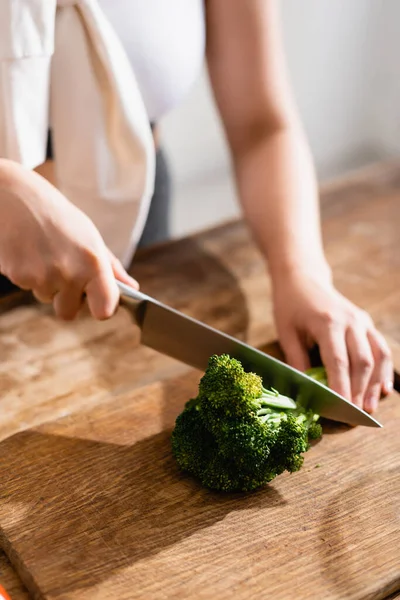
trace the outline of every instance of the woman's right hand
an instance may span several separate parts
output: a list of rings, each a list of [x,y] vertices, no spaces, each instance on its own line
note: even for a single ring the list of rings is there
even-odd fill
[[[138,283],[128,275],[118,260],[110,253],[93,223],[85,214],[72,204],[48,181],[36,173],[28,170],[11,161],[0,159],[0,272],[9,278],[14,284],[23,289],[31,290],[40,302],[53,303],[56,315],[65,320],[73,319],[80,309],[85,293],[91,314],[98,319],[107,319],[113,315],[118,305],[119,294],[115,278],[138,289]]]

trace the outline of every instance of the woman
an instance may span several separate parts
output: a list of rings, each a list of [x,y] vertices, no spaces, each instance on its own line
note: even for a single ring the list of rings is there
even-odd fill
[[[280,341],[289,363],[302,371],[308,366],[307,350],[312,342],[318,343],[331,387],[370,413],[376,410],[381,393],[389,393],[392,388],[393,371],[388,346],[368,315],[346,299],[335,289],[322,247],[316,178],[310,154],[288,84],[275,3],[271,0],[172,0],[167,3],[162,0],[100,0],[99,5],[123,47],[139,87],[157,146],[157,121],[183,94],[195,78],[205,50],[211,83],[231,152],[239,194],[245,217],[267,262],[272,281],[276,323]],[[70,320],[79,311],[84,291],[94,318],[109,318],[119,302],[113,276],[136,286],[106,245],[107,235],[102,236],[84,212],[91,215],[95,223],[101,208],[94,212],[81,210],[42,177],[14,161],[3,159],[0,163],[0,218],[3,225],[0,243],[0,269],[15,285],[33,290],[39,300],[53,302],[56,314]],[[156,186],[146,228],[153,229],[152,216],[161,213],[166,201]]]

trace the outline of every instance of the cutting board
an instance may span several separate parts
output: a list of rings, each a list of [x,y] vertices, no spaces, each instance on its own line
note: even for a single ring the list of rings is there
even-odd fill
[[[180,473],[170,452],[170,433],[175,419],[187,399],[195,395],[200,373],[191,372],[168,381],[149,384],[133,393],[119,394],[112,401],[15,435],[2,443],[0,459],[0,519],[4,548],[12,554],[15,565],[34,597],[50,600],[128,599],[155,600],[169,598],[286,598],[338,600],[349,599],[382,599],[399,587],[400,561],[400,466],[398,436],[400,421],[400,402],[396,393],[382,402],[379,414],[383,429],[326,425],[323,439],[308,452],[302,471],[282,475],[264,489],[252,494],[220,494],[206,491],[194,480]]]
[[[8,594],[11,600],[29,600],[29,596],[11,565],[8,559],[4,553],[0,551],[0,584],[3,588]]]
[[[202,598],[278,598],[381,600],[400,588],[399,529],[399,399],[396,393],[382,403],[378,417],[386,426],[382,430],[328,426],[323,440],[308,452],[302,472],[281,476],[264,490],[245,496],[223,496],[202,490],[197,483],[179,472],[170,454],[169,437],[176,415],[196,389],[199,373],[139,345],[137,332],[123,309],[108,322],[97,323],[85,316],[67,325],[54,320],[50,309],[25,302],[23,306],[14,298],[0,316],[0,542],[18,574],[36,598],[75,600]],[[201,234],[138,254],[133,271],[144,291],[193,316],[259,347],[275,336],[272,318],[270,287],[263,262],[242,222],[234,222]],[[400,168],[396,165],[383,166],[327,188],[322,199],[324,241],[338,288],[350,298],[370,312],[390,343],[398,370],[400,366],[400,255],[398,251],[400,212]]]

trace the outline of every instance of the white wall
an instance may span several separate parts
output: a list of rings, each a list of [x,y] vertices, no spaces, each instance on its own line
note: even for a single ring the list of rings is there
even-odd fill
[[[376,37],[374,49],[374,67],[370,73],[370,121],[373,128],[373,140],[383,155],[400,156],[400,4],[399,0],[386,0],[376,3]]]
[[[400,152],[399,118],[400,110],[400,2],[396,0],[302,0],[281,0],[282,27],[289,71],[295,95],[315,160],[319,179],[326,179],[377,159]],[[177,237],[235,216],[239,211],[229,167],[228,153],[205,73],[201,78],[182,105],[167,117],[162,124],[165,146],[169,156],[174,180],[173,234]]]
[[[172,220],[172,235],[177,236],[184,235],[237,215],[239,210],[230,169],[229,157],[219,118],[214,106],[206,75],[204,71],[192,92],[180,108],[168,116],[162,124],[164,145],[170,164],[173,180],[174,198]]]

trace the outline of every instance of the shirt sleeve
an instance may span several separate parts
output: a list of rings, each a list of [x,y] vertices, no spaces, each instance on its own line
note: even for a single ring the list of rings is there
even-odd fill
[[[20,163],[29,168],[34,168],[45,161],[49,123],[49,100],[51,59],[54,49],[54,29],[56,0],[1,0],[0,5],[0,157],[10,159]]]

